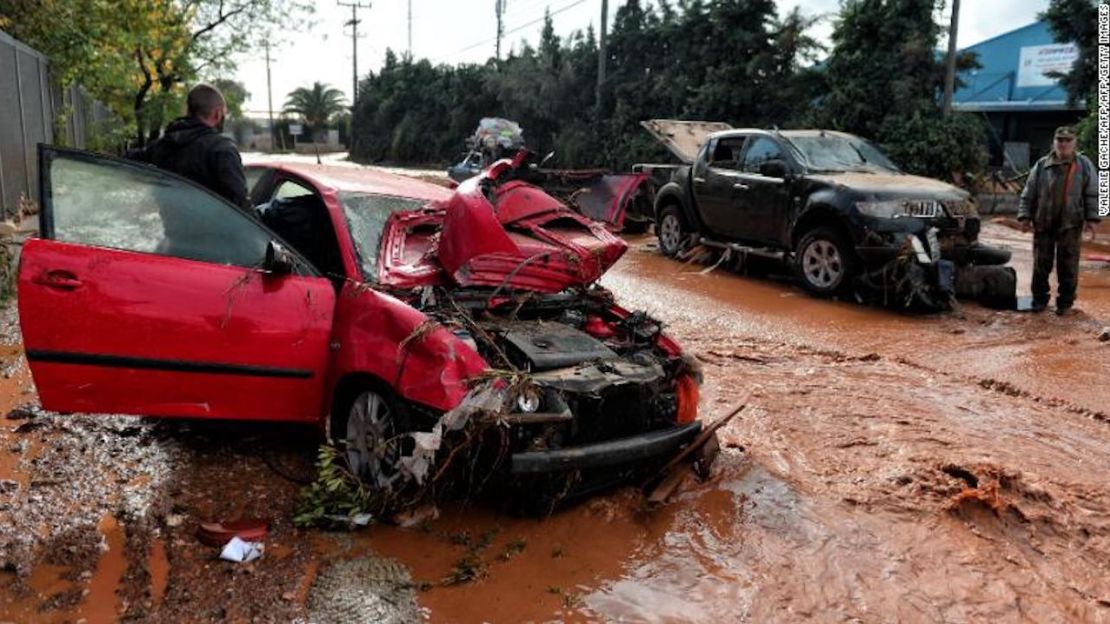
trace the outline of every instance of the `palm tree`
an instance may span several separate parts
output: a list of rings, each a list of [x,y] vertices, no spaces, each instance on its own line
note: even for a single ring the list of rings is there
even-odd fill
[[[345,99],[343,92],[324,83],[314,82],[312,88],[298,88],[289,93],[282,112],[298,115],[310,130],[310,135],[315,142],[317,132],[325,128],[332,116],[345,110],[346,106]]]

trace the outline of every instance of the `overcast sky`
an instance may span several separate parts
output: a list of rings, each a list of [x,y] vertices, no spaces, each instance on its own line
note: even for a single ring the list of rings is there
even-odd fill
[[[288,35],[289,41],[272,50],[271,66],[274,109],[279,111],[289,91],[319,80],[340,89],[349,97],[352,84],[352,56],[350,32],[343,24],[351,18],[351,9],[337,5],[337,0],[318,0],[312,26],[307,31]],[[495,0],[411,0],[412,24],[412,52],[417,58],[426,57],[438,62],[482,62],[494,53],[496,29]],[[550,8],[556,33],[562,36],[592,25],[599,28],[601,0],[507,0],[503,51],[525,39],[534,45],[538,40],[545,8]],[[408,0],[362,0],[362,4],[372,4],[372,8],[360,10],[358,56],[360,77],[382,65],[387,47],[400,53],[408,49]],[[963,0],[957,42],[961,48],[1030,23],[1047,7],[1048,0]],[[244,108],[257,113],[267,110],[265,63],[262,52],[240,59],[237,79],[244,82],[251,96]],[[813,29],[816,36],[827,43],[839,0],[779,1],[780,14],[800,5],[804,14],[830,16]],[[614,15],[623,0],[610,0],[610,13]],[[946,24],[949,14],[946,8],[943,18]]]

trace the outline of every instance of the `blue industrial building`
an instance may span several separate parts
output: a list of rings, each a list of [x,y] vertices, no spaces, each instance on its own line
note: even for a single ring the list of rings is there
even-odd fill
[[[1074,124],[1085,115],[1085,104],[1081,101],[1069,107],[1066,93],[1055,78],[1045,74],[1052,72],[1067,73],[1078,56],[1076,43],[1056,43],[1045,22],[1039,21],[968,47],[960,51],[976,53],[981,68],[960,73],[959,80],[964,84],[954,92],[953,107],[957,110],[980,114],[989,123],[991,166],[1007,166],[1019,170],[1026,170],[1031,163],[1051,149],[1053,129],[1061,125]]]

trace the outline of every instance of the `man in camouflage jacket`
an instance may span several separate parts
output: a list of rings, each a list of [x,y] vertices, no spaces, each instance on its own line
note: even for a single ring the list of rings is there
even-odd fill
[[[1037,161],[1031,170],[1020,198],[1018,218],[1026,232],[1032,227],[1034,231],[1034,267],[1031,287],[1034,310],[1041,311],[1047,307],[1049,299],[1049,277],[1055,260],[1058,284],[1056,303],[1056,314],[1061,315],[1067,314],[1075,302],[1078,277],[1081,233],[1085,229],[1093,233],[1094,227],[1098,222],[1096,176],[1094,166],[1088,158],[1076,151],[1075,131],[1069,127],[1060,127],[1055,130],[1053,151]]]

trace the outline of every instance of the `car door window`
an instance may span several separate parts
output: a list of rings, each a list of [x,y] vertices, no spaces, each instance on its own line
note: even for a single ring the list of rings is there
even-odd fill
[[[738,169],[738,161],[743,143],[743,138],[725,138],[718,141],[714,147],[712,157],[710,162],[710,166],[716,169],[724,169],[733,170]]]
[[[143,165],[86,154],[51,152],[48,166],[50,223],[45,235],[60,241],[170,256],[207,262],[252,267],[261,265],[270,239],[270,234],[239,210],[213,194],[174,175]]]
[[[747,173],[752,173],[759,174],[761,165],[771,160],[784,159],[783,152],[776,142],[766,137],[757,137],[752,141],[747,150],[742,161],[741,170]]]
[[[245,169],[244,174],[247,190],[248,188],[248,196],[253,196],[256,187],[268,170],[258,167],[250,167]]]
[[[418,210],[426,204],[425,200],[410,198],[352,192],[340,192],[340,198],[364,277],[370,281],[378,281],[378,261],[382,234],[391,215],[396,212]]]
[[[273,197],[283,199],[308,196],[313,195],[313,191],[309,188],[294,181],[290,180],[284,180],[279,185]]]

